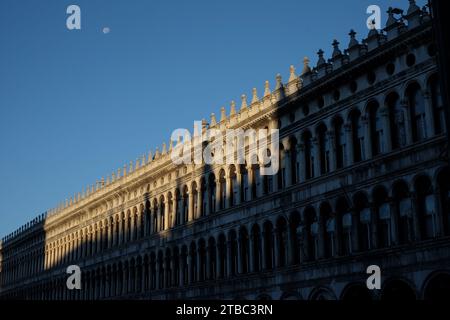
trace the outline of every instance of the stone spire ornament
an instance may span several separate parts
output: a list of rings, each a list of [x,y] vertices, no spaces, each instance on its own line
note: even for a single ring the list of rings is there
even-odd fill
[[[245,94],[241,95],[241,109],[240,109],[241,111],[247,108],[247,98]]]
[[[232,100],[230,106],[231,106],[230,109],[230,116],[235,116],[236,114],[236,107],[235,102],[236,101]]]
[[[306,74],[312,71],[311,70],[311,69],[309,65],[310,61],[309,58],[305,56],[303,60],[303,66],[302,75]]]
[[[276,83],[275,90],[281,89],[283,85],[282,84],[282,78],[281,74],[278,73],[276,76]]]
[[[341,50],[339,48],[339,43],[335,38],[334,41],[332,43],[333,49],[332,58],[334,59],[340,57],[342,54]]]
[[[321,49],[319,49],[318,53],[317,51],[318,58],[317,67],[320,67],[326,64],[326,62],[323,56],[324,55],[324,51]]]
[[[259,99],[257,95],[257,90],[258,89],[254,88],[252,90],[252,99],[251,104],[256,103],[260,100]]]
[[[289,82],[295,81],[297,78],[296,74],[295,73],[295,68],[292,64],[290,67],[290,75],[288,81]]]
[[[222,122],[226,121],[227,117],[226,116],[226,112],[225,107],[222,106],[221,109],[221,117],[220,121]]]
[[[264,97],[267,97],[271,95],[270,85],[268,80],[266,80],[265,83]]]
[[[162,155],[165,155],[167,153],[167,149],[166,144],[167,143],[163,142],[162,147]]]
[[[214,113],[211,113],[211,118],[210,125],[211,127],[216,126],[217,122],[216,123],[216,118]]]
[[[350,41],[348,47],[349,49],[354,47],[358,45],[359,44],[357,40],[356,39],[356,33],[352,28],[349,33],[350,39]]]

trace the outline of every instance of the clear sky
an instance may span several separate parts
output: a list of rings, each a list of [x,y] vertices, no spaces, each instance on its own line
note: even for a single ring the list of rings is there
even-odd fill
[[[254,86],[262,96],[264,80],[269,80],[272,88],[278,72],[286,82],[291,63],[301,72],[303,56],[310,56],[312,65],[316,63],[316,52],[321,47],[330,58],[332,39],[339,39],[342,50],[348,46],[348,30],[355,28],[359,40],[367,35],[366,8],[374,3],[382,8],[382,25],[386,20],[386,10],[390,5],[407,9],[408,1],[367,0],[317,1],[295,0],[272,1],[264,0],[145,1],[141,0],[0,0],[0,237],[5,235],[88,185],[168,141],[174,128],[191,128],[194,120],[209,119],[211,111],[220,116],[220,107],[225,105],[228,114],[230,101],[235,99],[239,108],[241,93],[250,96]],[[71,3],[81,7],[81,30],[69,31],[66,27],[66,9]],[[109,34],[101,31],[109,27]],[[426,1],[417,1],[422,6]]]

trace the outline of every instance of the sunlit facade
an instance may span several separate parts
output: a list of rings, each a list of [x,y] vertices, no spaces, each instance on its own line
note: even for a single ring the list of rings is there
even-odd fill
[[[129,164],[3,239],[0,245],[0,297],[34,299],[365,299],[394,298],[400,294],[407,298],[431,298],[445,290],[450,291],[450,167],[442,155],[446,144],[446,126],[436,63],[436,48],[432,41],[431,19],[427,11],[416,6],[412,0],[404,19],[397,20],[391,11],[383,32],[372,30],[364,40],[358,42],[355,31],[351,31],[347,49],[341,50],[337,41],[333,42],[332,56],[327,61],[320,49],[316,66],[312,69],[307,58],[299,76],[292,66],[286,84],[277,76],[274,90],[267,81],[261,98],[254,89],[250,103],[244,95],[239,110],[232,104],[229,114],[223,108],[219,121],[213,114],[204,128],[280,129],[280,168],[276,176],[260,175],[259,165],[175,165],[170,159],[171,145]],[[382,289],[369,291],[366,287],[366,267],[378,264],[382,273]],[[66,267],[77,264],[82,269],[82,290],[67,290]]]

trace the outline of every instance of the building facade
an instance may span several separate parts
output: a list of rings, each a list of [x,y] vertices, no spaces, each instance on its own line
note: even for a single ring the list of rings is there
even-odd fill
[[[0,245],[0,297],[6,299],[289,299],[429,299],[450,294],[450,168],[445,153],[447,128],[440,91],[430,14],[412,1],[404,17],[397,18],[391,9],[384,31],[371,30],[366,38],[360,42],[352,30],[347,49],[341,50],[337,41],[333,42],[332,57],[326,61],[323,51],[319,49],[317,65],[311,69],[307,57],[299,77],[292,65],[287,83],[277,76],[274,90],[266,82],[262,98],[253,90],[251,102],[243,95],[239,112],[233,102],[229,114],[222,108],[220,121],[212,113],[210,123],[203,122],[203,129],[258,128],[280,129],[280,170],[273,176],[261,175],[259,165],[175,165],[171,159],[172,144],[133,162],[39,217],[3,239]],[[82,272],[82,289],[67,290],[68,265],[78,265]],[[366,268],[375,264],[381,268],[381,290],[368,290]]]

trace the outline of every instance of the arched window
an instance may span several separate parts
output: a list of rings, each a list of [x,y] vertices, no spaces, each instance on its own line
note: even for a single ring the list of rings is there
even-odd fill
[[[275,251],[277,254],[277,266],[279,267],[283,267],[287,265],[287,254],[288,240],[287,225],[286,220],[282,217],[280,217],[277,221],[276,235],[277,239],[277,244],[278,246]]]
[[[206,262],[206,248],[204,239],[200,239],[198,244],[199,266],[198,265],[199,271],[199,277],[198,281],[204,281],[207,279],[206,276],[207,267]]]
[[[287,174],[286,171],[286,164],[287,158],[286,156],[287,152],[284,148],[283,144],[281,143],[280,142],[279,149],[279,169],[277,175],[277,177],[278,181],[277,180],[278,189],[284,189],[286,185]]]
[[[184,199],[183,199],[184,197],[185,196],[180,194],[180,190],[177,188],[175,192],[175,197],[177,202],[176,211],[175,215],[176,214],[175,218],[176,218],[175,224],[177,225],[181,225],[182,221],[182,216]]]
[[[416,204],[420,230],[420,236],[422,240],[430,239],[435,236],[436,226],[435,198],[433,194],[433,190],[431,182],[427,176],[422,176],[417,178],[415,184],[416,199],[417,205]]]
[[[336,150],[336,167],[339,168],[343,168],[345,162],[346,148],[345,127],[343,123],[343,120],[339,117],[334,120],[334,127],[335,133],[334,131]]]
[[[412,228],[413,224],[412,217],[412,209],[411,200],[409,196],[409,192],[407,184],[403,181],[399,181],[393,185],[394,208],[395,218],[397,230],[396,231],[398,244],[406,244],[412,240]]]
[[[420,88],[417,84],[412,84],[407,90],[407,96],[408,104],[411,116],[412,126],[412,135],[414,141],[419,141],[425,139],[427,135],[425,107],[423,95]]]
[[[265,262],[264,260],[265,269],[269,270],[273,268],[274,266],[274,248],[273,243],[274,245],[273,234],[273,228],[272,223],[268,222],[267,220],[264,224],[264,236],[263,234],[264,240],[264,250]]]
[[[303,133],[302,137],[302,141],[304,145],[304,154],[305,174],[305,179],[309,179],[314,177],[314,163],[313,150],[312,137],[311,132],[307,131]]]
[[[389,110],[389,115],[391,136],[392,148],[395,149],[402,147],[406,145],[406,139],[405,116],[404,111],[400,103],[400,99],[397,93],[393,92],[388,95],[386,99],[386,104]]]
[[[249,258],[250,260],[249,253],[249,236],[246,228],[241,226],[239,234],[240,248],[240,259],[241,269],[242,273],[246,273],[249,272]]]
[[[207,192],[207,186],[204,178],[202,176],[201,180],[200,185],[201,183],[201,194],[202,202],[200,212],[200,217],[202,217],[206,215],[207,209],[207,203],[208,199]]]
[[[331,145],[327,135],[327,127],[323,124],[322,124],[318,127],[317,131],[319,146],[320,168],[320,170],[321,174],[325,174],[329,172],[330,170],[330,159]]]
[[[171,223],[174,212],[173,214],[173,197],[171,192],[169,192],[168,195],[167,203],[168,205],[168,217],[167,226],[172,228]]]
[[[212,172],[209,176],[209,188],[208,186],[209,192],[209,199],[210,213],[215,213],[216,211],[216,185],[215,176]]]
[[[323,203],[320,208],[320,215],[321,223],[320,223],[322,230],[321,229],[323,239],[323,243],[324,257],[327,258],[334,256],[336,244],[335,243],[336,225],[334,216],[332,212],[331,206],[327,203]]]
[[[179,286],[180,284],[180,258],[179,251],[178,247],[175,247],[173,253],[173,274],[174,272],[173,280],[173,286]],[[147,269],[145,266],[145,270]],[[144,282],[147,283],[147,282],[148,281]]]
[[[160,198],[160,226],[159,230],[161,231],[165,230],[165,207],[164,198],[162,195]]]
[[[431,96],[431,100],[433,108],[433,114],[435,130],[435,133],[438,134],[442,133],[446,131],[446,126],[444,106],[441,93],[441,88],[438,79],[437,75],[435,75],[430,78],[429,85],[429,89]]]
[[[290,172],[292,186],[293,185],[295,184],[299,181],[298,177],[299,165],[297,157],[297,139],[294,137],[290,137],[289,142],[289,146],[290,146],[289,150],[290,158],[291,164],[290,162],[291,170],[291,174]]]
[[[153,218],[152,220],[153,228],[152,232],[154,233],[158,232],[158,204],[157,199],[154,199],[153,204]]]
[[[377,244],[379,248],[384,248],[390,246],[391,242],[391,218],[390,207],[388,199],[387,191],[382,187],[377,187],[374,192],[373,196],[374,202],[374,207],[376,211],[377,235]]]
[[[338,241],[339,251],[340,255],[345,256],[351,254],[353,250],[352,237],[353,236],[352,231],[353,216],[350,210],[348,202],[345,198],[339,198],[336,202],[336,211],[337,219],[336,230]]]
[[[448,236],[450,233],[450,168],[448,167],[440,172],[438,176],[438,181],[440,201],[440,205],[443,225],[443,234]]]
[[[233,230],[231,230],[228,235],[228,239],[230,247],[230,257],[231,261],[230,266],[231,268],[229,274],[233,275],[237,274],[238,268],[238,246],[236,232]]]
[[[354,162],[358,162],[366,159],[365,152],[365,129],[362,121],[360,112],[358,110],[354,110],[351,115],[352,130],[354,155]]]
[[[367,251],[372,247],[371,234],[372,227],[371,214],[367,197],[363,193],[359,193],[355,195],[353,202],[354,202],[355,215],[357,235],[358,243],[358,247],[359,251]]]
[[[371,140],[372,152],[373,156],[383,153],[386,149],[385,150],[384,136],[385,134],[382,121],[381,108],[377,102],[373,101],[368,105]]]
[[[238,185],[236,167],[233,165],[231,165],[230,168],[230,180],[231,184],[230,189],[231,189],[230,200],[230,205],[232,206],[237,204],[237,200],[239,196],[240,190],[240,186]]]
[[[242,181],[241,185],[242,185],[241,192],[242,198],[241,196],[242,201],[246,201],[250,200],[249,180],[248,171],[245,163],[240,165],[240,170],[242,177]]]
[[[217,268],[216,264],[217,260],[216,253],[216,242],[214,237],[210,237],[209,241],[208,242],[208,248],[209,262],[209,266],[207,266],[209,269],[209,275],[210,279],[216,279],[217,277]]]
[[[171,287],[172,285],[172,265],[171,263],[172,257],[170,248],[168,248],[167,247],[166,252],[164,259],[165,263],[164,277],[165,287]]]
[[[251,235],[252,239],[251,243],[253,251],[253,257],[251,257],[251,258],[253,262],[253,268],[255,272],[261,271],[262,267],[261,254],[262,254],[261,247],[261,235],[259,226],[256,223],[252,228],[252,233]]]
[[[192,211],[193,209],[193,218],[197,217],[197,216],[199,212],[198,193],[197,183],[194,181],[191,185],[191,193],[193,206]]]
[[[183,196],[182,211],[183,209],[181,220],[180,222],[183,224],[187,222],[188,218],[189,208],[189,198],[190,196],[189,191],[187,186],[185,185],[183,189]]]
[[[198,281],[197,274],[198,274],[197,269],[198,268],[197,261],[197,254],[198,254],[195,242],[192,242],[190,246],[190,254],[188,266],[189,268],[190,278],[192,282],[194,282]]]
[[[310,207],[310,208],[305,209],[304,216],[304,230],[303,228],[304,236],[304,249],[306,249],[306,259],[309,261],[314,261],[317,257],[317,245],[318,225],[316,219],[316,214],[314,209]]]
[[[227,202],[226,195],[226,190],[227,188],[225,175],[225,171],[222,169],[219,174],[220,196],[219,202],[220,208],[221,209],[225,209],[226,205],[226,200]]]
[[[227,268],[227,243],[224,234],[220,234],[218,238],[218,251],[219,257],[218,274],[221,279],[225,277]]]

